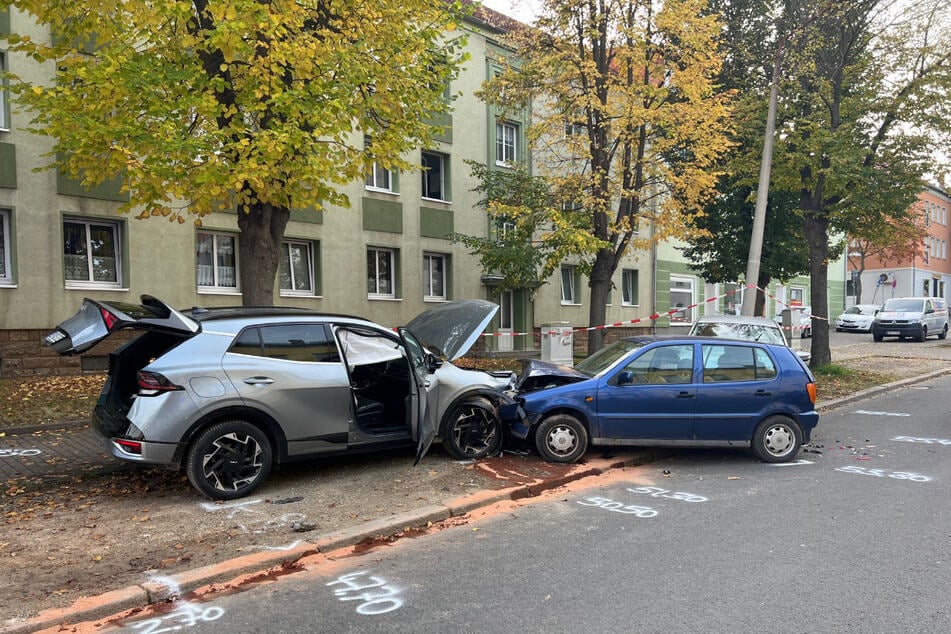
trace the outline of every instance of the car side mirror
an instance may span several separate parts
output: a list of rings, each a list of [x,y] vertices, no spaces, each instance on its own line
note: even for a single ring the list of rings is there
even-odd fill
[[[426,357],[426,365],[428,373],[432,373],[442,365],[442,361],[434,355],[427,352]]]
[[[629,370],[626,370],[619,373],[617,380],[617,385],[620,386],[633,384],[634,380],[633,372]]]

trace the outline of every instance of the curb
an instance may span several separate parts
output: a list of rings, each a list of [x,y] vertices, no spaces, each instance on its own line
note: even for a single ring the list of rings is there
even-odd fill
[[[853,394],[816,405],[819,412],[826,412],[848,404],[882,394],[909,385],[946,375],[951,373],[951,367],[950,367],[914,377],[903,379],[886,384],[862,390]]]
[[[68,607],[46,610],[26,620],[0,625],[0,632],[7,634],[23,634],[52,628],[61,629],[153,604],[171,601],[214,584],[226,584],[240,577],[250,575],[258,576],[286,569],[305,557],[349,547],[364,541],[397,534],[409,528],[419,528],[501,502],[536,497],[544,492],[584,478],[601,475],[613,469],[643,465],[654,461],[664,453],[647,450],[634,452],[624,457],[596,458],[585,463],[576,471],[547,480],[498,490],[485,490],[448,501],[440,505],[431,505],[325,535],[312,542],[301,544],[289,550],[258,552],[169,576],[156,577],[151,581],[107,592],[101,595],[81,598]]]

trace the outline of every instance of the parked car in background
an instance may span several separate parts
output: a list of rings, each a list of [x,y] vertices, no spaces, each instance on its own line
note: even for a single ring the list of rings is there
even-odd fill
[[[694,336],[720,337],[777,344],[791,346],[779,324],[773,320],[762,317],[749,317],[737,315],[715,315],[703,315],[693,324],[688,334]],[[795,350],[796,354],[807,364],[811,361],[811,352],[803,350]]]
[[[448,302],[426,312],[396,331],[360,318],[289,308],[197,308],[181,312],[146,294],[138,304],[84,300],[78,312],[44,338],[59,354],[80,353],[122,328],[134,328],[144,333],[110,354],[108,376],[92,416],[92,424],[115,457],[130,462],[183,468],[195,489],[213,499],[234,499],[248,494],[261,484],[275,464],[306,458],[415,445],[418,462],[437,436],[452,456],[476,459],[499,450],[504,434],[496,408],[514,402],[504,391],[514,389],[515,373],[465,370],[449,363],[468,350],[497,311],[497,304],[478,300]]]
[[[771,463],[793,460],[818,422],[815,381],[806,364],[785,344],[731,340],[719,338],[638,336],[617,341],[578,363],[573,369],[550,365],[553,379],[549,384],[542,380],[544,363],[533,361],[535,372],[522,374],[533,381],[520,380],[518,401],[525,412],[524,420],[508,417],[512,435],[533,440],[540,455],[548,461],[569,463],[580,459],[590,445],[749,447],[758,458]]]
[[[888,298],[878,314],[873,318],[872,333],[874,341],[882,341],[884,337],[896,336],[900,341],[909,337],[923,342],[929,335],[936,335],[938,339],[946,339],[949,328],[949,317],[947,304],[943,298],[935,297]]]
[[[857,304],[843,311],[835,321],[835,331],[867,332],[871,331],[872,323],[875,315],[881,309],[881,305],[871,304]]]
[[[794,311],[798,311],[799,318],[797,323],[792,323],[793,332],[801,338],[806,338],[811,337],[812,315],[812,310],[810,306],[788,307]],[[783,324],[783,317],[781,312],[774,319],[781,327]]]

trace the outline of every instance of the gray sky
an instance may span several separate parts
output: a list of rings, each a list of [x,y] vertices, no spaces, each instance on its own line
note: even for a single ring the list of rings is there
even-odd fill
[[[535,9],[541,5],[541,0],[482,0],[482,4],[489,8],[528,24],[530,24],[534,21],[535,13]]]

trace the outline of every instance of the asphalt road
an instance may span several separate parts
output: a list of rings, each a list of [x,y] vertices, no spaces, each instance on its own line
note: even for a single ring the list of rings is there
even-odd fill
[[[780,466],[761,464],[742,451],[683,451],[653,464],[605,474],[585,489],[575,488],[483,519],[329,563],[206,602],[178,601],[165,613],[125,624],[128,631],[275,632],[606,632],[951,632],[951,528],[951,432],[946,405],[951,399],[951,376],[942,378],[826,413],[814,437],[814,448],[798,463]]]

